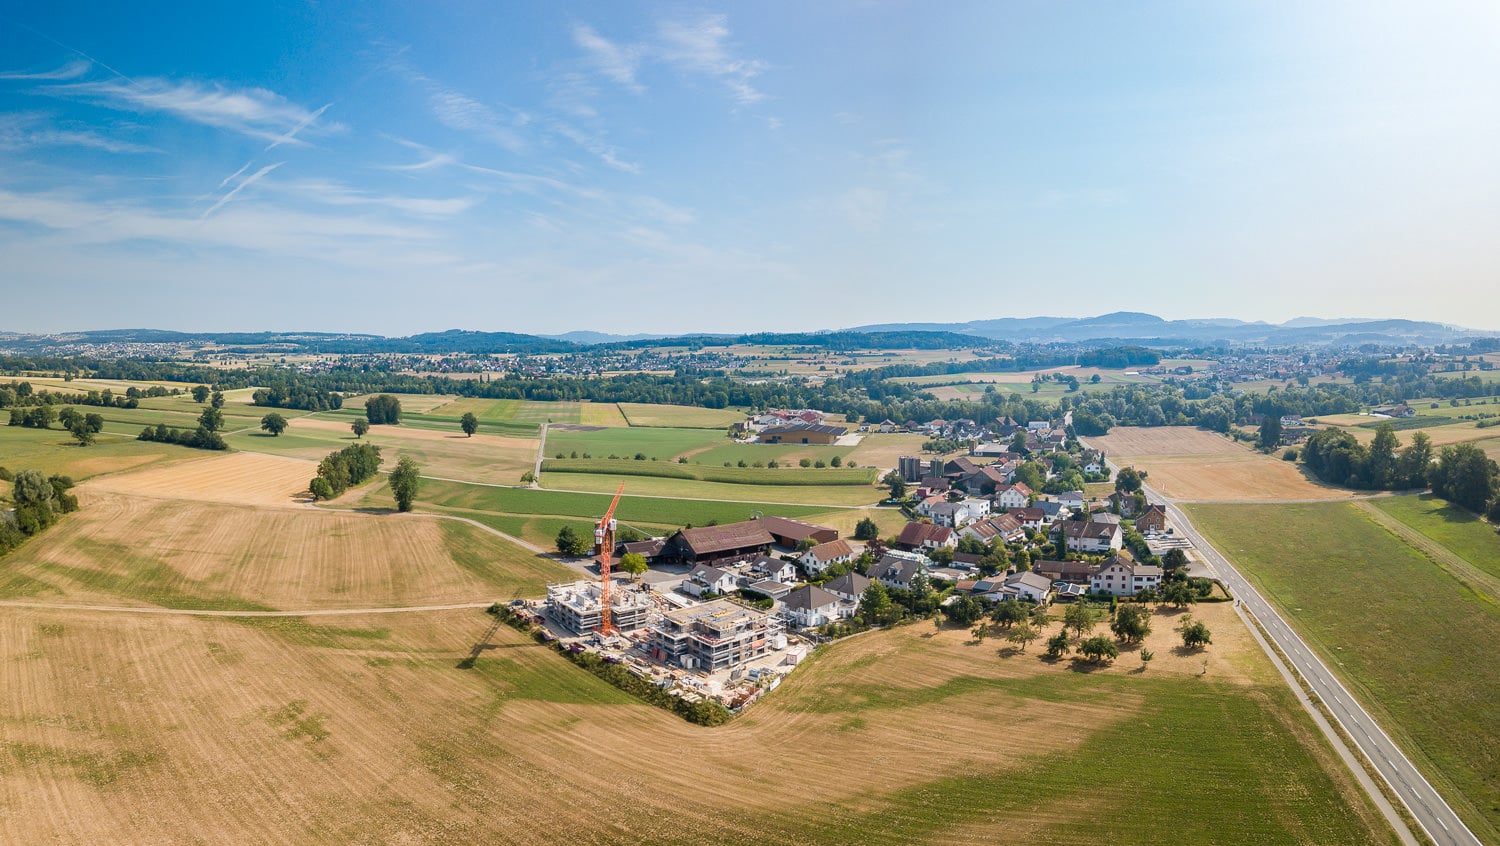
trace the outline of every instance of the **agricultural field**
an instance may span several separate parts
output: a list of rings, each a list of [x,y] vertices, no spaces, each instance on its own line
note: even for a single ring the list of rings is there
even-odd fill
[[[131,435],[100,434],[93,446],[81,447],[68,432],[60,429],[43,430],[20,427],[0,426],[0,465],[12,470],[36,469],[51,475],[57,474],[70,476],[76,480],[142,467],[160,462],[191,457],[192,451],[170,445],[138,441]]]
[[[723,430],[745,419],[746,415],[742,412],[734,409],[712,409],[688,406],[633,403],[618,403],[618,409],[630,426],[643,427],[705,428]]]
[[[629,492],[644,496],[751,503],[757,509],[784,503],[819,505],[824,507],[873,505],[885,496],[882,490],[868,485],[753,485],[644,476],[630,476],[565,473],[544,473],[540,483],[543,487],[559,491],[593,491],[612,494],[623,480]]]
[[[1029,392],[1032,379],[1037,376],[1050,380],[1053,375],[1076,376],[1082,388],[1092,385],[1091,378],[1097,374],[1100,378],[1100,383],[1094,387],[1157,381],[1154,377],[1113,369],[1069,365],[1033,370],[978,373],[941,374],[925,376],[893,378],[889,381],[917,386],[924,385],[941,385],[964,382],[979,386],[980,391],[988,384]]]
[[[651,477],[718,482],[751,486],[807,486],[857,485],[867,487],[874,483],[877,472],[872,468],[848,468],[791,466],[774,468],[707,465],[692,463],[645,461],[626,459],[546,459],[542,465],[543,474],[594,474],[610,476]]]
[[[1500,757],[1500,735],[1494,731],[1494,703],[1500,699],[1500,660],[1491,649],[1466,646],[1500,642],[1500,618],[1495,561],[1500,559],[1500,539],[1483,523],[1463,519],[1430,498],[1397,497],[1358,503],[1255,505],[1194,505],[1187,508],[1196,526],[1272,600],[1404,749],[1483,842],[1500,842],[1500,778],[1494,764]]]
[[[722,430],[679,428],[601,427],[555,424],[548,427],[546,443],[547,457],[553,457],[560,453],[569,455],[576,450],[581,458],[585,452],[594,458],[607,458],[610,454],[629,459],[640,452],[659,461],[673,461],[680,455],[692,456],[716,446],[731,443]]]
[[[1204,611],[1217,636],[1204,677],[1197,656],[1176,656],[1162,644],[1148,673],[1128,653],[1113,666],[1084,672],[971,640],[967,632],[913,627],[863,636],[829,647],[741,720],[709,730],[637,702],[476,610],[258,621],[26,609],[0,618],[0,841],[162,843],[189,831],[213,832],[227,840],[473,843],[540,831],[556,842],[944,844],[1157,842],[1168,819],[1174,839],[1192,843],[1329,844],[1394,843],[1389,831],[1243,633],[1221,605]],[[1007,732],[979,732],[952,714],[1042,714],[1071,731],[1043,731],[1019,745]],[[767,751],[803,747],[815,737],[820,752],[795,766],[765,767]]]
[[[570,577],[573,572],[471,525],[432,517],[358,514],[307,508],[254,507],[122,495],[81,487],[82,510],[8,556],[0,594],[74,603],[233,610],[330,609],[474,602],[541,593],[546,582]]]
[[[1107,436],[1086,438],[1089,446],[1104,450],[1109,459],[1121,467],[1132,466],[1149,473],[1148,483],[1166,496],[1185,500],[1265,500],[1336,499],[1350,496],[1351,492],[1311,481],[1300,469],[1300,465],[1256,452],[1216,433],[1189,427],[1114,427]]]
[[[79,491],[112,493],[139,496],[237,504],[284,506],[309,502],[308,484],[317,471],[316,461],[245,452],[228,453],[193,450],[191,458],[161,466],[108,476],[87,483]]]
[[[391,468],[402,457],[408,456],[418,463],[424,475],[461,479],[496,484],[518,484],[521,474],[534,468],[538,439],[481,433],[466,438],[455,424],[443,430],[425,429],[404,424],[400,426],[373,426],[361,441],[355,439],[347,422],[325,414],[291,420],[289,428],[281,435],[273,437],[258,430],[229,435],[226,440],[235,449],[274,454],[316,461],[330,453],[355,443],[368,442],[381,447],[384,468]]]

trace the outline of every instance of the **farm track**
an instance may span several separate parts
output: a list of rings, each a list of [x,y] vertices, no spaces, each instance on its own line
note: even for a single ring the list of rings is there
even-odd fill
[[[1375,523],[1393,534],[1406,543],[1416,548],[1451,576],[1483,599],[1493,604],[1500,600],[1500,579],[1474,566],[1442,545],[1391,515],[1365,502],[1359,502],[1354,504]]]

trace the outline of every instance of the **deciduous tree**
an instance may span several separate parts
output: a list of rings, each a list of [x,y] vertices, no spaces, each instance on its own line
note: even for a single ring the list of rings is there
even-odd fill
[[[283,416],[276,412],[272,412],[264,416],[259,423],[262,430],[270,432],[274,436],[278,436],[288,428],[288,422]]]
[[[645,557],[639,553],[631,552],[625,554],[620,560],[620,568],[634,578],[637,578],[648,570],[648,563]]]
[[[1079,653],[1093,663],[1098,663],[1105,660],[1112,660],[1119,656],[1119,648],[1112,640],[1103,636],[1094,636],[1082,642],[1079,646]]]
[[[408,512],[412,510],[413,503],[420,487],[420,471],[418,465],[408,456],[403,456],[397,463],[391,474],[390,485],[393,495],[396,500],[399,512]]]
[[[1024,619],[1013,626],[1007,637],[1007,641],[1021,645],[1021,651],[1025,652],[1027,644],[1041,636],[1028,621]]]
[[[479,421],[476,415],[471,412],[467,412],[460,418],[460,425],[463,432],[470,438],[476,432],[479,426]]]
[[[351,424],[351,429],[357,439],[361,439],[369,430],[370,425],[367,420],[354,420]]]
[[[199,403],[203,403],[210,397],[210,388],[206,385],[199,385],[191,388],[191,394],[195,402]]]

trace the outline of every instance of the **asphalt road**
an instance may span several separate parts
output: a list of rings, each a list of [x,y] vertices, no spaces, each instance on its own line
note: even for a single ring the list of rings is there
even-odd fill
[[[1476,846],[1481,843],[1418,770],[1339,681],[1335,675],[1248,580],[1244,578],[1222,554],[1206,541],[1176,505],[1148,488],[1149,500],[1166,504],[1171,523],[1177,531],[1190,539],[1218,578],[1260,622],[1270,637],[1293,664],[1342,726],[1346,734],[1373,765],[1432,840],[1440,846]]]

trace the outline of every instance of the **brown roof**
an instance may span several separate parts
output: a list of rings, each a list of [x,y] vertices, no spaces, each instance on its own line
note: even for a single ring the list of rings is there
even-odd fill
[[[938,526],[929,523],[909,522],[903,529],[897,539],[898,544],[914,546],[919,546],[928,541],[940,544],[945,543],[951,537],[952,529],[948,527]]]
[[[846,540],[840,539],[812,547],[808,552],[819,561],[825,561],[844,556],[848,556],[853,554],[852,548]]]
[[[759,524],[764,530],[775,536],[789,538],[799,541],[820,532],[833,532],[837,536],[837,530],[830,528],[779,516],[767,516],[751,522]]]
[[[690,547],[695,555],[700,555],[751,547],[771,545],[774,541],[769,532],[756,520],[717,526],[683,529],[680,533],[684,542]]]
[[[1045,560],[1034,562],[1032,566],[1033,571],[1043,574],[1053,576],[1062,581],[1079,580],[1086,580],[1090,577],[1099,569],[1098,565],[1091,564],[1083,561],[1058,561]]]
[[[1066,537],[1077,538],[1106,539],[1110,538],[1120,529],[1117,524],[1077,521],[1067,521],[1063,524]]]
[[[1024,508],[1011,508],[1006,513],[1024,522],[1033,521],[1041,521],[1045,519],[1045,512],[1042,508],[1028,507]]]

